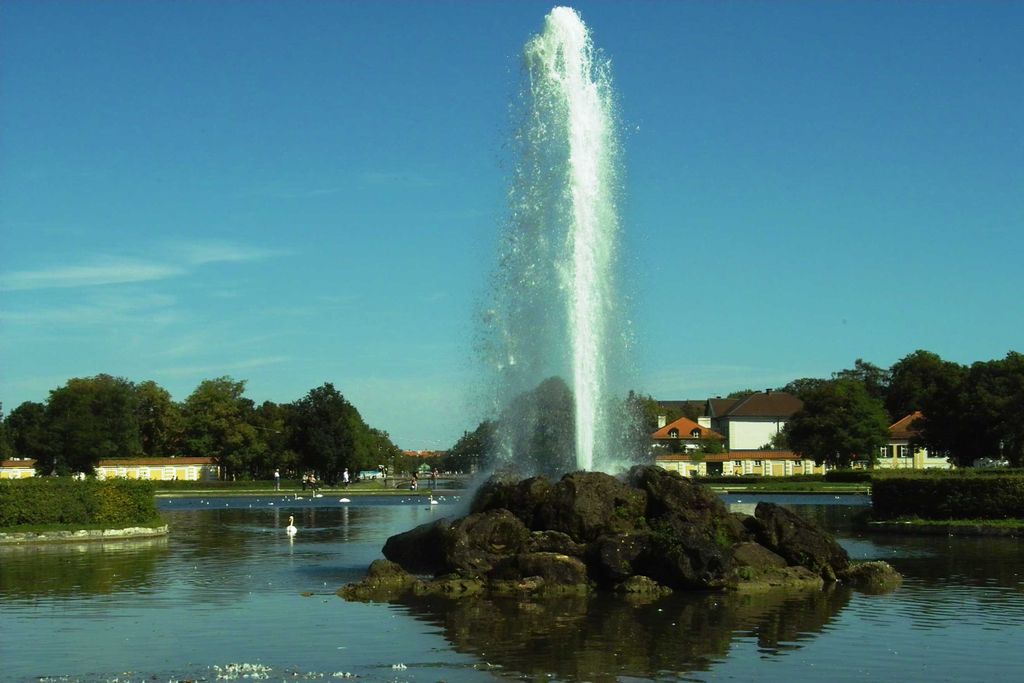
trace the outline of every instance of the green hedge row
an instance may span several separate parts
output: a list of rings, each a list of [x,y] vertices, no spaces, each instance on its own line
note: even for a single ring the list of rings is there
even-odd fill
[[[112,529],[151,523],[158,518],[152,482],[120,479],[101,481],[90,479],[80,481],[67,477],[33,477],[24,479],[0,481],[0,528],[15,527],[22,525],[101,525]]]
[[[954,519],[1024,519],[1024,476],[1019,473],[1000,476],[919,476],[875,477],[872,487],[872,512],[875,519],[893,519],[903,517],[914,517],[937,520]]]
[[[840,469],[838,470],[830,470],[824,474],[824,480],[828,482],[837,483],[862,483],[866,484],[872,482],[873,476],[872,471],[866,470],[860,470]]]

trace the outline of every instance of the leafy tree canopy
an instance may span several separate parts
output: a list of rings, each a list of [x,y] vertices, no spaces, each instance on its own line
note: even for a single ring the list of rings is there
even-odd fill
[[[185,427],[185,447],[190,455],[211,457],[223,467],[228,477],[233,477],[245,470],[246,463],[258,454],[261,443],[252,424],[254,409],[253,402],[244,396],[245,382],[226,377],[204,380],[185,401],[182,408]]]
[[[851,379],[838,379],[821,385],[807,393],[802,410],[795,414],[785,428],[786,438],[792,451],[820,464],[824,463],[836,467],[848,467],[855,457],[867,457],[873,462],[879,448],[888,440],[888,418],[880,401],[872,397],[861,382]]]
[[[37,471],[48,474],[54,472],[65,474],[76,472],[92,473],[101,458],[125,458],[139,455],[141,447],[135,386],[125,379],[103,374],[93,377],[72,379],[64,386],[50,392],[45,414],[46,446],[36,464]]]

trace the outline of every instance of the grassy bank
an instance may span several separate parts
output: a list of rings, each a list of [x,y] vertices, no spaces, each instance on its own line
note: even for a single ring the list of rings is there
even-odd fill
[[[323,486],[316,490],[308,488],[304,489],[298,481],[282,481],[280,490],[275,489],[273,482],[263,481],[237,481],[233,482],[213,481],[190,482],[192,481],[155,482],[157,496],[162,497],[208,495],[213,496],[248,496],[253,495],[287,497],[300,496],[306,498],[312,497],[317,493],[332,497],[371,496],[399,496],[403,497],[418,496],[426,497],[434,490],[439,494],[448,495],[461,493],[466,483],[460,481],[444,480],[435,490],[421,484],[416,490],[410,490],[408,480],[401,480],[398,488],[390,479],[387,488],[379,481],[353,483],[348,486]]]

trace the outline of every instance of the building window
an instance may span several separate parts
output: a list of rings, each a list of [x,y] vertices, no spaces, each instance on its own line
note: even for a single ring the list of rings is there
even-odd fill
[[[734,467],[740,468],[741,466],[742,468],[742,461],[738,460],[734,461]]]
[[[907,445],[898,445],[898,457],[903,458],[908,457],[909,449]]]
[[[803,461],[801,460],[796,460],[794,464],[795,464],[796,467],[803,467]]]
[[[757,467],[761,467],[762,465],[762,461],[760,460],[755,460],[754,462],[754,466]]]
[[[890,446],[881,446],[879,450],[879,454],[881,458],[892,458],[892,451]]]
[[[668,434],[669,438],[678,438],[679,434],[678,429],[672,428],[674,429],[669,430]]]
[[[695,429],[691,431],[690,436],[693,438],[700,438],[701,434],[699,429]]]

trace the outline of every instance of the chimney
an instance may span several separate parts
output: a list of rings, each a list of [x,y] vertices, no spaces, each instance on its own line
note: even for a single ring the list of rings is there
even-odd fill
[[[657,425],[658,429],[665,427],[667,422],[667,415],[657,415]]]

